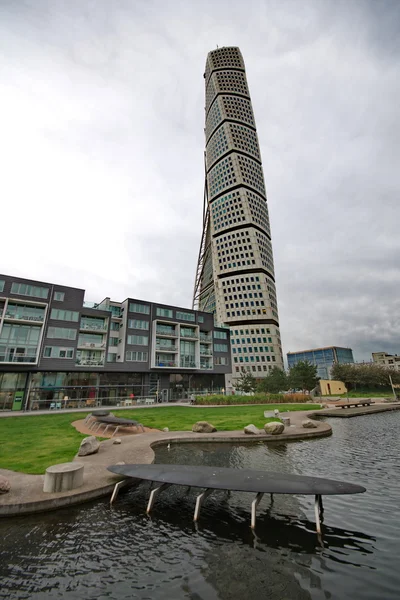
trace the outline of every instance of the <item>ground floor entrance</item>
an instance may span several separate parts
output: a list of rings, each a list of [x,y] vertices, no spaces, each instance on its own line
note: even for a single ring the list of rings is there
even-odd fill
[[[194,395],[223,392],[225,379],[223,374],[135,373],[57,372],[22,372],[20,373],[0,373],[0,410],[6,411],[15,410],[54,410],[80,408],[89,408],[105,406],[128,406],[138,404],[151,404],[189,399]]]

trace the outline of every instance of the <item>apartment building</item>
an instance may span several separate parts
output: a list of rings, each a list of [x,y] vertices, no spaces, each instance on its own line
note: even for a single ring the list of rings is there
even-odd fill
[[[192,391],[216,391],[225,387],[225,375],[231,372],[229,328],[214,326],[213,314],[131,298],[119,303],[108,298],[99,303],[84,302],[85,290],[67,286],[0,275],[0,411],[51,407],[119,404],[129,398],[152,397],[164,402],[186,396]]]

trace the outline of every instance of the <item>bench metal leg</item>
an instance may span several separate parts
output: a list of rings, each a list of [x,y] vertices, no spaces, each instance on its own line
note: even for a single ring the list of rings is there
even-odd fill
[[[314,508],[315,510],[316,528],[318,534],[321,534],[321,522],[320,517],[322,516],[323,510],[322,508],[322,512],[321,514],[322,500],[320,495],[315,495],[315,501]]]
[[[146,511],[148,515],[154,504],[157,495],[172,485],[173,484],[167,483],[163,483],[162,485],[156,488],[151,491]]]
[[[121,481],[116,483],[110,500],[110,505],[114,504],[113,503],[116,499],[117,498],[120,487],[125,483],[125,481]]]
[[[254,529],[256,524],[256,509],[262,498],[264,494],[265,493],[260,492],[256,494],[256,498],[252,501],[251,508],[251,528]]]
[[[194,515],[194,519],[195,523],[198,520],[200,513],[201,506],[204,501],[214,490],[212,489],[206,489],[203,493],[199,494],[196,499],[196,503]]]

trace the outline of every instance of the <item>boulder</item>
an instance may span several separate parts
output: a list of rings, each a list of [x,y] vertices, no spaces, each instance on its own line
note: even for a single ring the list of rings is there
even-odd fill
[[[169,432],[169,428],[167,427],[165,427],[161,430],[164,432]]]
[[[116,438],[113,440],[113,444],[118,445],[122,443],[122,440],[120,438]]]
[[[253,424],[249,424],[249,425],[244,427],[244,433],[247,434],[256,435],[260,433],[258,428]]]
[[[0,494],[3,494],[9,492],[11,487],[9,480],[5,478],[6,477],[0,475]]]
[[[93,454],[98,452],[100,445],[100,444],[95,436],[90,436],[85,438],[84,438],[81,443],[78,453],[78,456],[84,456]]]
[[[192,430],[193,432],[202,433],[209,433],[216,432],[217,430],[213,425],[205,421],[199,421],[193,425]]]
[[[264,426],[265,433],[275,435],[281,434],[284,430],[284,424],[280,422],[269,422],[271,423],[266,423]]]
[[[309,419],[307,419],[302,421],[302,427],[305,428],[317,428],[317,424],[311,420]]]

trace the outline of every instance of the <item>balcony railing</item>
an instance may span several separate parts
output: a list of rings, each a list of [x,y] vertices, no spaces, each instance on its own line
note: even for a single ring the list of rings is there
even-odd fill
[[[212,343],[212,337],[208,335],[201,333],[200,334],[200,341],[208,343]]]
[[[156,361],[156,365],[154,366],[161,367],[175,367],[179,366],[173,361]]]
[[[158,334],[171,337],[177,337],[177,333],[176,333],[175,329],[171,329],[167,327],[159,326],[157,326],[156,330],[156,334]]]
[[[76,365],[81,366],[104,366],[104,362],[103,360],[91,359],[77,359],[76,361]]]
[[[29,356],[24,354],[16,353],[11,356],[7,357],[4,355],[0,355],[0,363],[3,362],[7,362],[32,363],[36,363],[36,357]]]
[[[180,332],[180,336],[186,338],[198,339],[198,335],[197,332],[193,331],[186,331],[186,332],[182,330]]]
[[[200,349],[200,355],[203,356],[212,356],[212,354],[211,350],[207,349],[207,350]]]
[[[106,345],[105,342],[101,343],[97,343],[81,342],[78,341],[78,348],[87,348],[100,349],[105,348]]]
[[[44,318],[44,316],[36,316],[20,314],[15,314],[7,312],[5,315],[5,319],[26,320],[30,321],[43,322]]]
[[[159,352],[177,352],[177,348],[174,346],[170,346],[156,345],[156,351]]]
[[[214,367],[210,364],[205,364],[201,363],[200,365],[200,369],[205,369],[210,370]]]
[[[81,321],[80,325],[80,329],[82,330],[86,330],[99,331],[105,332],[107,331],[107,327],[106,325],[92,324],[82,323]]]

